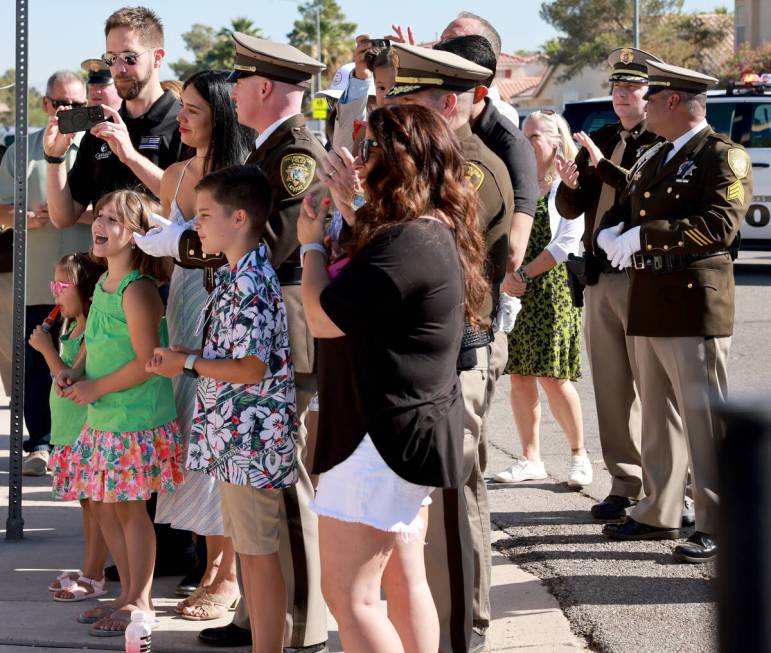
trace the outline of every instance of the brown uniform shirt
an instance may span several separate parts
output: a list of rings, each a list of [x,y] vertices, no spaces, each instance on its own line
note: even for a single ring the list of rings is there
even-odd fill
[[[478,214],[479,227],[484,236],[487,255],[487,277],[490,284],[490,290],[482,306],[479,327],[484,330],[490,327],[495,317],[500,286],[505,275],[509,244],[508,240],[514,209],[514,196],[510,177],[504,164],[471,130],[470,125],[465,125],[454,131],[460,142],[463,155],[467,162],[468,176],[479,197]]]
[[[592,241],[595,225],[604,216],[596,216],[596,211],[604,182],[617,189],[616,200],[626,186],[625,174],[619,175],[613,166],[601,165],[597,168],[594,167],[586,149],[582,147],[575,159],[579,174],[577,189],[572,189],[562,182],[559,186],[555,198],[558,213],[567,219],[574,219],[583,214],[585,219],[585,230],[583,238],[584,250],[592,253],[594,249]],[[626,170],[631,169],[645,149],[660,138],[646,129],[644,120],[631,130],[619,168]],[[606,158],[602,163],[608,161],[620,139],[621,122],[604,126],[589,135]]]
[[[299,245],[296,228],[303,198],[307,192],[318,194],[326,193],[326,189],[316,175],[316,171],[327,152],[305,125],[305,118],[298,113],[280,125],[257,150],[251,153],[246,163],[259,165],[269,182],[273,193],[273,208],[263,237],[270,250],[271,262],[278,275],[287,310],[290,344],[296,372],[310,374],[313,370],[314,349],[312,336],[308,330],[300,300]],[[194,230],[184,232],[179,244],[179,260],[184,265],[192,267],[218,267],[226,263],[223,257],[202,254],[200,240]]]
[[[732,335],[734,318],[734,282],[732,261],[728,253],[692,261],[691,257],[727,250],[735,239],[752,193],[752,168],[750,159],[743,147],[706,127],[681,148],[668,163],[663,164],[667,149],[662,147],[633,173],[619,203],[628,217],[628,226],[641,226],[641,254],[648,256],[685,256],[685,270],[657,274],[650,268],[632,270],[628,335],[672,337],[703,336],[723,337]],[[608,210],[602,227],[617,225],[619,216]]]

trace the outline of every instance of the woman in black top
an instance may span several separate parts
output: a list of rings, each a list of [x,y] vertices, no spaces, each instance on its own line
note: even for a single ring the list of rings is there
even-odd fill
[[[319,515],[323,592],[339,626],[345,651],[396,652],[405,650],[436,653],[439,643],[438,618],[425,577],[423,546],[430,492],[436,487],[457,487],[461,477],[463,429],[462,404],[456,370],[464,317],[474,320],[484,295],[483,243],[476,229],[475,195],[467,181],[460,147],[441,116],[421,106],[393,106],[373,111],[355,164],[368,202],[355,214],[347,264],[335,270],[332,281],[325,266],[323,217],[329,202],[316,209],[308,197],[298,223],[298,238],[304,246],[302,297],[308,325],[319,341],[320,422],[314,471],[321,473],[314,509]],[[389,618],[378,610],[381,583],[388,597]]]

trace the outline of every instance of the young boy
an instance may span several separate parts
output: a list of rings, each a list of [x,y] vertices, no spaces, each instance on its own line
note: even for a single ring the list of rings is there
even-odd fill
[[[287,597],[278,557],[279,500],[281,490],[297,482],[295,435],[297,429],[294,376],[290,355],[286,313],[277,277],[269,262],[267,248],[261,241],[272,203],[270,185],[257,166],[232,166],[207,175],[197,184],[196,225],[205,254],[223,253],[229,263],[217,272],[217,282],[208,305],[208,327],[202,354],[174,346],[157,349],[146,370],[169,377],[182,373],[199,377],[195,416],[191,433],[187,467],[219,478],[225,535],[231,538],[240,563],[255,652],[281,653]]]

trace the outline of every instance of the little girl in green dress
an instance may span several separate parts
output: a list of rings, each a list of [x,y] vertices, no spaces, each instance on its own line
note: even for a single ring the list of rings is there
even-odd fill
[[[155,206],[148,196],[125,189],[108,194],[97,202],[93,227],[93,255],[106,261],[107,271],[97,283],[84,334],[85,352],[71,369],[59,373],[55,382],[62,395],[87,409],[86,424],[72,448],[70,483],[77,498],[89,498],[121,578],[121,593],[104,613],[93,611],[80,616],[85,623],[101,617],[91,628],[91,635],[102,637],[121,636],[127,627],[133,609],[153,613],[151,590],[155,553],[155,533],[144,502],[155,492],[169,492],[182,482],[182,450],[171,381],[145,372],[145,363],[151,358],[154,348],[167,343],[163,304],[155,281],[162,277],[162,262],[143,253],[135,244],[132,235],[149,229],[148,218]]]

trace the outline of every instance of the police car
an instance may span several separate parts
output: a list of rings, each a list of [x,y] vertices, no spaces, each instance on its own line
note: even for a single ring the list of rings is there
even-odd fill
[[[741,227],[742,248],[750,250],[771,250],[771,73],[762,74],[746,73],[737,84],[730,85],[726,90],[709,91],[707,101],[707,121],[716,131],[724,134],[745,147],[751,158],[753,170],[753,197]],[[590,132],[618,119],[613,111],[610,96],[566,104],[564,114],[573,131]]]

